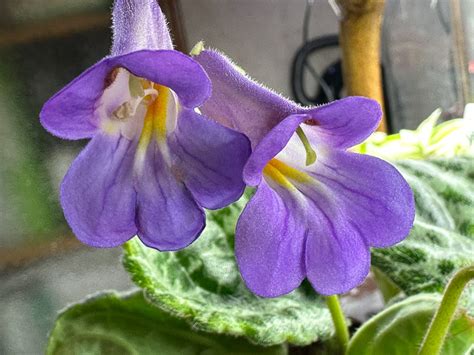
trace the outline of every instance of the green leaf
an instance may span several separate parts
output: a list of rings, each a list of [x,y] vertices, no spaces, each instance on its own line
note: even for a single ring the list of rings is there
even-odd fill
[[[258,347],[241,338],[214,335],[192,330],[190,326],[182,320],[176,319],[148,303],[144,298],[142,291],[124,296],[114,293],[105,293],[87,300],[83,303],[74,305],[60,314],[50,335],[47,351],[47,355],[92,354],[138,354],[142,355],[153,354],[167,355],[206,354],[254,354],[281,355],[286,354],[285,346],[267,347]]]
[[[210,332],[246,337],[254,343],[265,345],[280,344],[286,342],[299,345],[309,344],[319,339],[328,339],[333,331],[331,318],[323,299],[317,296],[309,286],[303,287],[286,296],[270,299],[260,298],[250,293],[244,285],[237,268],[233,251],[233,243],[235,223],[246,200],[244,197],[237,203],[222,210],[208,213],[207,226],[200,238],[188,248],[178,252],[159,252],[146,247],[136,238],[125,245],[124,266],[131,274],[135,283],[145,290],[147,298],[158,307],[187,321],[197,329]]]
[[[426,222],[452,231],[460,233],[474,240],[474,158],[464,157],[458,157],[447,159],[436,159],[428,161],[419,161],[415,160],[407,161],[401,161],[397,165],[407,179],[412,180],[412,187],[417,195],[417,208],[418,216]],[[439,206],[433,206],[431,201],[426,200],[427,194],[423,191],[417,191],[416,187],[413,182],[422,183],[428,191],[428,194],[439,201]],[[444,221],[437,218],[432,218],[428,215],[434,215],[439,211],[446,215]]]
[[[361,326],[351,339],[348,350],[347,355],[376,355],[389,353],[393,355],[416,355],[431,320],[442,297],[438,294],[419,294],[408,298],[389,307],[372,318]],[[442,355],[461,355],[466,353],[474,342],[474,320],[461,311],[456,316],[451,326],[442,351]]]
[[[455,158],[421,161],[411,160],[401,161],[396,164],[411,186],[415,195],[417,214],[414,226],[408,238],[396,246],[385,249],[374,249],[372,253],[373,257],[373,264],[407,294],[414,294],[422,292],[441,292],[452,274],[456,269],[474,263],[474,166],[472,158],[464,157]],[[474,294],[471,286],[467,293]]]
[[[356,152],[373,155],[389,160],[408,159],[426,159],[432,157],[450,157],[462,155],[474,155],[474,146],[473,142],[474,126],[474,120],[470,118],[448,120],[436,126],[441,114],[441,110],[437,109],[426,119],[422,122],[416,130],[409,130],[403,129],[399,133],[390,135],[380,132],[374,132],[365,142],[351,149]]]
[[[400,294],[401,290],[387,275],[380,271],[377,267],[373,267],[372,272],[378,287],[386,303],[396,296]]]

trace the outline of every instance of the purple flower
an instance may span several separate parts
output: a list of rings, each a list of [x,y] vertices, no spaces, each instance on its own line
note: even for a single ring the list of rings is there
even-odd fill
[[[195,60],[173,49],[165,19],[155,0],[116,0],[113,11],[114,37],[111,55],[92,66],[55,95],[45,104],[40,114],[42,125],[54,135],[67,139],[91,138],[90,142],[73,163],[61,185],[61,202],[67,221],[78,238],[86,244],[97,247],[111,247],[118,246],[137,234],[144,243],[159,250],[175,250],[185,247],[195,240],[205,226],[204,208],[215,209],[223,207],[239,198],[245,187],[242,177],[242,169],[250,153],[250,145],[246,137],[199,114],[196,110],[210,95],[211,85],[207,74]]]
[[[242,275],[250,291],[265,297],[274,297],[293,291],[306,277],[320,294],[327,295],[343,293],[360,284],[368,274],[370,266],[370,247],[388,247],[403,240],[410,231],[414,218],[414,201],[412,192],[407,183],[393,166],[377,158],[348,152],[347,149],[363,141],[377,126],[381,117],[380,107],[375,101],[360,97],[351,97],[316,108],[302,108],[255,83],[242,74],[226,57],[214,51],[204,50],[195,58],[206,69],[214,88],[212,97],[202,106],[202,112],[228,126],[244,133],[250,138],[253,151],[244,168],[244,180],[248,185],[257,186],[256,192],[244,210],[237,224],[235,245],[237,261]]]

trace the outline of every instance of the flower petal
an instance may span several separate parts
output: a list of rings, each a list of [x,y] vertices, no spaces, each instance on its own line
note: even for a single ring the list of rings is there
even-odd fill
[[[235,248],[236,256],[240,271],[247,286],[255,294],[265,297],[276,297],[290,292],[299,286],[305,276],[304,265],[305,225],[296,220],[291,207],[287,205],[288,200],[284,200],[262,180],[255,194],[245,208],[240,217],[236,229]]]
[[[116,56],[143,49],[172,49],[173,47],[165,17],[160,8],[157,0],[115,0],[112,16],[113,22],[113,36],[112,55]]]
[[[414,221],[415,211],[413,192],[400,173],[390,164],[378,158],[370,156],[331,150],[320,154],[319,161],[312,167],[308,167],[308,172],[326,187],[343,208],[344,218],[350,221],[360,231],[370,246],[377,247],[387,247],[402,241],[409,233]]]
[[[263,138],[254,149],[248,160],[243,172],[244,181],[251,186],[256,186],[260,183],[262,176],[262,171],[266,164],[280,152],[285,147],[292,137],[295,131],[301,123],[308,119],[308,115],[300,115],[297,114],[289,116],[275,127],[265,136]]]
[[[157,51],[143,50],[121,56],[106,58],[87,70],[46,102],[40,114],[40,119],[43,126],[53,134],[65,139],[74,139],[89,138],[94,135],[99,125],[99,118],[96,111],[99,100],[110,81],[109,75],[115,67],[123,67],[137,76],[145,78],[154,82],[171,88],[178,96],[181,104],[186,107],[193,108],[198,106],[210,96],[210,81],[203,69],[198,63],[188,56],[173,50],[161,50]]]
[[[311,144],[317,148],[317,162],[306,167],[304,149],[300,140],[294,132],[299,125],[307,119],[307,115],[291,115],[271,130],[254,149],[244,169],[244,178],[247,183],[253,185],[267,181],[275,192],[279,194],[286,208],[306,231],[302,233],[306,236],[305,267],[307,276],[317,291],[323,294],[332,294],[343,293],[360,284],[367,275],[370,265],[370,246],[385,247],[400,242],[408,235],[414,219],[414,204],[413,195],[407,183],[393,166],[377,158],[351,153],[317,144],[309,132],[314,126],[300,125],[311,139]],[[262,180],[262,170],[272,158],[276,158],[264,180]],[[273,168],[282,170],[271,173]],[[256,241],[255,248],[260,248]]]
[[[319,147],[315,144],[317,155],[316,163],[306,166],[304,148],[298,136],[294,133],[284,148],[276,155],[277,159],[304,173],[312,176],[317,183],[324,186],[343,208],[344,218],[350,220],[362,231],[369,245],[376,247],[386,247],[398,243],[408,235],[413,223],[415,212],[413,192],[405,180],[395,167],[381,159],[366,155],[357,154],[323,146]],[[255,161],[263,161],[260,165],[272,158],[271,152],[266,156],[259,151],[260,144],[252,154],[244,171],[244,178],[250,170],[251,163]],[[275,135],[269,138],[269,143],[276,145],[285,143],[288,133],[281,135],[282,139]],[[272,131],[291,131],[291,125],[285,120]],[[303,125],[306,133],[308,133],[308,126]],[[261,142],[262,147],[267,140]],[[255,173],[251,176],[260,176]]]
[[[203,50],[200,54],[194,57],[204,68],[211,79],[213,90],[211,98],[205,102],[201,109],[204,114],[226,126],[243,133],[250,139],[253,147],[265,136],[267,132],[287,116],[299,109],[297,105],[255,82],[240,71],[225,55],[213,50]]]
[[[200,64],[190,57],[177,51],[171,50],[165,50],[155,51],[143,50],[110,59],[113,67],[120,66],[125,68],[137,76],[145,78],[154,82],[170,88],[176,93],[182,105],[188,108],[194,108],[199,106],[211,95],[211,84],[208,76]]]
[[[75,160],[65,177],[61,186],[61,203],[67,220],[77,238],[86,244],[96,247],[112,247],[120,245],[135,235],[137,231],[135,224],[135,205],[136,195],[133,184],[132,168],[136,143],[118,136],[109,136],[97,134]]]
[[[339,199],[319,181],[310,181],[306,180],[298,181],[289,180],[294,186],[289,188],[276,184],[272,184],[273,188],[281,197],[287,209],[296,221],[297,227],[304,230],[294,236],[290,234],[286,238],[299,238],[300,235],[304,235],[304,260],[306,275],[316,291],[324,295],[338,294],[346,292],[362,283],[369,271],[370,265],[370,251],[363,232],[358,227],[346,214],[346,206],[339,203]]]
[[[242,177],[243,167],[250,153],[250,145],[248,140],[244,135],[223,126],[209,119],[190,110],[183,110],[180,114],[177,127],[174,133],[170,138],[170,142],[172,153],[177,155],[177,165],[183,177],[183,181],[200,205],[206,208],[213,209],[221,208],[237,200],[243,193],[245,186]]]
[[[76,139],[91,138],[96,133],[98,125],[98,118],[95,114],[96,104],[105,88],[105,79],[111,67],[107,65],[107,61],[103,60],[87,70],[48,100],[43,106],[40,115],[40,120],[43,127],[51,133],[59,137],[66,139]]]
[[[147,245],[160,251],[179,250],[191,244],[201,233],[205,225],[205,215],[203,210],[198,206],[193,197],[180,178],[168,165],[156,142],[153,142],[147,149],[146,155],[137,175],[137,216],[136,220],[139,238]]]
[[[303,112],[311,116],[314,126],[310,126],[308,130],[313,138],[312,141],[319,144],[342,149],[351,147],[362,142],[377,128],[382,116],[382,112],[379,104],[374,100],[363,97],[358,97],[354,96],[345,98],[316,108],[304,110]]]
[[[202,107],[202,112],[213,119],[248,136],[254,148],[269,131],[288,116],[292,114],[307,114],[309,119],[313,119],[313,131],[317,142],[333,147],[342,148],[351,147],[361,142],[371,134],[377,127],[382,115],[380,106],[376,101],[362,97],[350,97],[315,108],[303,108],[255,82],[240,71],[225,55],[213,50],[203,50],[195,58],[204,68],[210,77],[213,87],[213,93],[211,97]]]
[[[330,214],[321,207],[312,211],[313,215],[313,225],[308,234],[306,241],[306,252],[305,261],[308,279],[316,291],[323,295],[331,295],[344,293],[361,284],[369,273],[370,267],[370,251],[362,236],[356,228],[339,216]]]

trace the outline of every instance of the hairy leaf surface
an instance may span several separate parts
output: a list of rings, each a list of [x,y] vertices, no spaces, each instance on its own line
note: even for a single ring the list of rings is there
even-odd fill
[[[261,347],[251,344],[245,339],[205,333],[193,330],[187,323],[171,316],[151,305],[144,299],[142,291],[122,296],[116,293],[105,293],[89,299],[82,303],[74,305],[60,314],[51,333],[47,351],[47,355],[86,354],[135,354],[146,355],[151,354],[170,355],[181,354],[186,355],[203,354],[216,355],[221,354],[248,355],[252,354],[279,355],[287,354],[284,346],[266,347]]]
[[[286,296],[272,299],[261,298],[251,294],[244,285],[236,265],[233,250],[233,243],[235,223],[246,199],[244,198],[237,203],[220,211],[209,212],[205,231],[193,245],[179,252],[159,252],[146,247],[136,238],[125,245],[124,265],[137,285],[144,289],[148,299],[160,308],[181,318],[188,320],[195,328],[206,331],[237,336],[245,336],[254,343],[266,345],[280,344],[284,342],[301,345],[308,344],[319,339],[327,339],[332,334],[332,322],[324,300],[318,296],[306,285]]]

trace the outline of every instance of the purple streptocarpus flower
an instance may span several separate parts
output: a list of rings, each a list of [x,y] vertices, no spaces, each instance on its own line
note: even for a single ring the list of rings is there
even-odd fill
[[[377,126],[381,117],[380,107],[375,101],[360,97],[351,97],[316,108],[302,108],[255,83],[244,75],[224,56],[215,51],[205,50],[194,58],[205,68],[213,85],[213,95],[201,108],[203,113],[227,126],[241,131],[250,138],[253,151],[244,169],[244,180],[248,185],[257,186],[256,192],[245,208],[237,224],[235,246],[238,265],[246,284],[254,293],[266,297],[274,297],[293,291],[306,277],[320,294],[327,295],[343,293],[360,284],[368,274],[370,265],[370,247],[388,247],[403,240],[410,231],[414,218],[414,199],[410,187],[394,167],[378,158],[348,152],[347,149],[363,141]]]
[[[211,84],[204,70],[195,60],[173,49],[166,22],[156,0],[116,0],[113,11],[114,38],[111,56],[105,58],[86,71],[46,102],[40,114],[41,123],[49,132],[66,139],[93,138],[73,163],[65,177],[61,187],[61,202],[65,216],[74,233],[83,242],[94,247],[111,247],[118,246],[137,234],[146,245],[161,250],[175,250],[185,247],[195,240],[205,226],[204,208],[215,209],[223,207],[239,198],[245,187],[242,177],[242,169],[250,153],[250,144],[244,135],[221,125],[196,112],[195,108],[199,106],[210,96]]]

